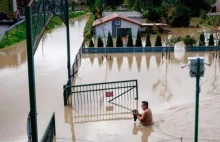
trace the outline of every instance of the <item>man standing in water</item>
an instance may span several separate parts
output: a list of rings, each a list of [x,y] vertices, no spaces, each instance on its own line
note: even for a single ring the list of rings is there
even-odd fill
[[[137,112],[133,114],[136,115],[138,120],[140,121],[142,125],[148,126],[153,125],[152,113],[150,108],[148,108],[148,102],[146,101],[142,101],[142,105],[141,106],[144,112],[142,113],[144,114],[140,114]]]

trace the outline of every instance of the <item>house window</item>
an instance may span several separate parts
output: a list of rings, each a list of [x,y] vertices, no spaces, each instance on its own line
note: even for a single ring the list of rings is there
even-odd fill
[[[120,25],[121,24],[120,20],[115,20],[115,25]]]

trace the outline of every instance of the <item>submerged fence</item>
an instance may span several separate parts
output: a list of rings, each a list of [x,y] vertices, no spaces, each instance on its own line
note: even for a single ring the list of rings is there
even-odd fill
[[[138,98],[138,84],[137,80],[129,80],[125,81],[122,81],[110,82],[91,84],[81,85],[66,87],[65,89],[71,88],[72,91],[70,92],[65,91],[64,96],[66,96],[64,100],[65,101],[73,102],[72,105],[73,109],[76,112],[73,118],[73,122],[76,123],[92,122],[97,121],[111,120],[126,119],[130,119],[134,116],[131,115],[131,110],[136,109],[137,109],[138,105],[138,101],[136,101]],[[72,97],[69,99],[70,95]]]
[[[56,135],[55,120],[55,114],[54,112],[50,120],[45,132],[44,133],[43,138],[42,136],[41,142],[52,142],[54,139],[55,134]]]

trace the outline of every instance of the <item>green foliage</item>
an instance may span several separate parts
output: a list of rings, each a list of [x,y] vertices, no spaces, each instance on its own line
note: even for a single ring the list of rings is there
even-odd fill
[[[169,43],[173,46],[177,43],[184,40],[182,37],[178,36],[172,36],[169,41]]]
[[[123,4],[123,0],[105,0],[106,5],[113,7],[118,6]]]
[[[135,45],[133,45],[132,32],[130,31],[128,35],[128,38],[127,47],[133,47]]]
[[[92,38],[93,34],[92,33],[92,26],[95,19],[95,16],[94,15],[90,16],[90,17],[85,26],[83,35],[86,40],[87,41]]]
[[[148,30],[146,37],[146,45],[144,46],[149,47],[151,46],[150,36],[150,32]]]
[[[205,36],[203,32],[200,34],[199,46],[204,46],[205,44]]]
[[[104,47],[103,41],[101,37],[99,36],[98,35],[97,46],[98,47]]]
[[[200,17],[202,21],[203,19],[203,21],[207,19],[207,12],[205,10],[201,9],[200,12]]]
[[[137,33],[136,43],[135,46],[138,47],[142,47],[141,34],[140,30],[138,30]]]
[[[210,46],[214,46],[214,39],[213,34],[210,34],[209,43]]]
[[[92,39],[90,39],[89,46],[90,47],[94,47],[94,44]]]
[[[123,47],[123,43],[122,38],[120,32],[117,32],[116,46],[117,47]]]
[[[113,41],[112,36],[110,32],[108,32],[107,46],[108,47],[113,47]]]
[[[159,8],[149,7],[147,11],[144,12],[144,14],[145,18],[146,18],[150,21],[156,22],[160,21],[162,14],[161,16],[162,13],[161,8]]]
[[[184,41],[184,43],[188,48],[188,46],[192,46],[197,43],[196,42],[196,41],[194,37],[189,35],[186,35],[183,41]]]
[[[185,27],[189,26],[191,17],[190,15],[190,11],[189,8],[183,5],[179,4],[177,7],[170,9],[168,16],[168,21],[170,22],[171,26],[176,27],[183,27],[181,26]]]
[[[161,37],[160,35],[157,35],[155,43],[155,46],[162,46]]]
[[[134,10],[142,12],[141,11],[140,1],[138,0],[136,0],[134,7]]]

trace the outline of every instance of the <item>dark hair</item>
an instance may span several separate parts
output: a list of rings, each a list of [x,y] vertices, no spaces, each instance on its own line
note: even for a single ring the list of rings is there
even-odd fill
[[[142,101],[142,104],[146,105],[148,108],[148,102],[146,101]]]

